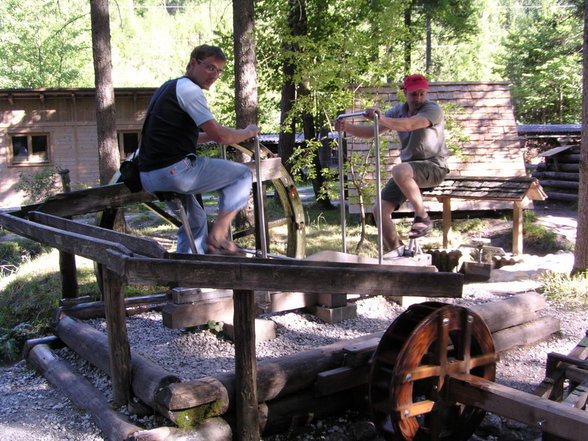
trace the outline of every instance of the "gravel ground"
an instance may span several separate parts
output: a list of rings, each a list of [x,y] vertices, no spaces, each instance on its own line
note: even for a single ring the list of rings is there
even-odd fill
[[[22,362],[0,367],[0,441],[101,441],[105,439],[88,414],[77,408],[49,385],[43,378]],[[145,313],[128,318],[128,331],[132,349],[148,357],[182,378],[188,380],[233,369],[234,348],[230,342],[207,331],[199,330],[173,330],[163,327],[160,313]],[[257,344],[258,360],[285,355],[332,343],[341,339],[350,339],[385,329],[405,309],[381,296],[357,300],[358,318],[333,325],[325,324],[313,316],[299,311],[276,314],[266,317],[277,324],[277,339]],[[573,310],[549,303],[545,314],[561,319],[561,332],[540,343],[514,349],[502,354],[497,366],[497,383],[529,392],[543,380],[547,353],[556,352],[566,354],[584,337],[586,330],[586,310]],[[540,258],[529,256],[519,265],[494,271],[490,282],[465,284],[463,298],[449,301],[465,305],[496,300],[513,294],[540,290],[537,274],[546,269],[569,271],[573,257],[569,252]],[[366,415],[350,412],[310,424],[279,435],[264,437],[264,441],[306,441],[317,440],[340,441],[381,441]],[[541,434],[538,430],[489,413],[471,439],[492,441],[541,440]],[[109,379],[65,347],[57,351],[60,356],[68,360],[108,397],[110,397]],[[146,428],[168,425],[162,417],[146,417],[132,422]],[[93,320],[87,323],[105,332],[104,320]]]

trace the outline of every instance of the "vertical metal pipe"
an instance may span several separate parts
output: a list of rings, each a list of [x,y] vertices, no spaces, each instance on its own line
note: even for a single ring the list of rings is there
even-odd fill
[[[261,255],[263,258],[267,258],[267,247],[265,223],[264,203],[262,186],[263,184],[261,172],[261,161],[259,139],[256,135],[254,139],[254,150],[256,174],[257,186],[256,184],[258,203],[258,217],[257,221],[259,224],[260,239]]]
[[[378,258],[379,264],[382,264],[383,254],[383,244],[382,221],[382,210],[381,187],[381,178],[380,167],[381,163],[379,137],[379,118],[377,112],[374,115],[374,137],[375,159],[376,171],[375,169],[376,181],[376,204],[378,223],[377,221],[378,235]]]
[[[346,215],[345,192],[344,160],[343,159],[343,133],[339,131],[338,159],[339,180],[340,202],[340,211],[342,239],[342,252],[347,254],[346,235]],[[361,111],[360,112],[344,113],[339,115],[337,119],[359,116],[365,116],[365,112]]]
[[[346,235],[346,218],[345,195],[345,183],[344,185],[345,178],[344,174],[343,153],[343,133],[339,131],[338,144],[338,160],[339,180],[340,202],[340,220],[341,224],[342,244],[342,252],[347,254]]]
[[[226,148],[227,146],[223,144],[221,144],[220,147],[220,151],[221,159],[226,160],[227,160],[227,152]],[[233,238],[233,230],[232,225],[229,225],[229,230],[228,235],[229,233],[229,238],[232,242]]]

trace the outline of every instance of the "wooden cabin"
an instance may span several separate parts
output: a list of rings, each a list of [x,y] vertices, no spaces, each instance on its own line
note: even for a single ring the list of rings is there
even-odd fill
[[[507,82],[442,82],[430,84],[429,99],[438,103],[443,107],[448,127],[453,126],[455,130],[446,130],[446,139],[458,143],[460,151],[449,158],[450,173],[454,175],[467,176],[481,176],[514,177],[526,176],[525,163],[513,110],[510,88]],[[361,111],[367,106],[378,105],[385,111],[403,99],[403,94],[397,85],[386,85],[378,87],[365,87],[357,90],[353,108],[347,112]],[[399,162],[399,142],[395,131],[390,131],[381,136],[381,143],[387,143],[386,153],[382,157],[382,187],[389,177],[389,172],[393,165]],[[456,200],[453,205],[453,210],[507,209],[512,205],[500,201]],[[373,145],[372,141],[352,137],[347,140],[348,155],[358,152],[365,155]],[[428,211],[442,211],[441,204],[433,198],[426,198]],[[359,213],[359,206],[350,201],[350,213]],[[400,211],[413,211],[409,204],[405,204]],[[357,122],[365,121],[362,117],[353,119]]]
[[[50,167],[69,170],[72,190],[97,185],[99,181],[95,94],[95,88],[82,88],[78,89],[0,89],[0,208],[8,208],[23,205],[25,195],[14,188],[21,174],[37,174],[41,169]],[[137,148],[145,110],[155,88],[117,88],[115,92],[117,133],[121,159]]]

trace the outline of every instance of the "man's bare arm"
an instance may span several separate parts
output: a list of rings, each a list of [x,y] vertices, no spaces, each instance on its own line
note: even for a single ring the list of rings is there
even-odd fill
[[[235,129],[220,125],[215,119],[207,121],[200,126],[205,133],[199,134],[199,143],[204,143],[209,141],[213,141],[220,144],[235,144],[251,138],[257,135],[259,131],[258,127],[254,125],[250,125],[243,129]]]

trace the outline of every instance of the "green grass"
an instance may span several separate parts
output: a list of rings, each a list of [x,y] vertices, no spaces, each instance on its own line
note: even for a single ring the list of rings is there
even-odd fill
[[[588,273],[577,274],[573,276],[566,274],[551,272],[547,272],[541,276],[540,280],[543,285],[543,294],[549,299],[557,303],[577,308],[588,307]]]
[[[44,335],[50,332],[49,327],[52,318],[62,296],[61,285],[61,278],[59,270],[59,252],[55,249],[41,254],[19,265],[17,272],[0,278],[0,360],[11,361],[18,359],[22,345],[26,339]],[[77,277],[79,292],[79,296],[86,296],[98,300],[100,296],[100,292],[96,278],[93,261],[76,256]],[[131,297],[162,293],[166,288],[159,287],[125,286],[124,297]]]

